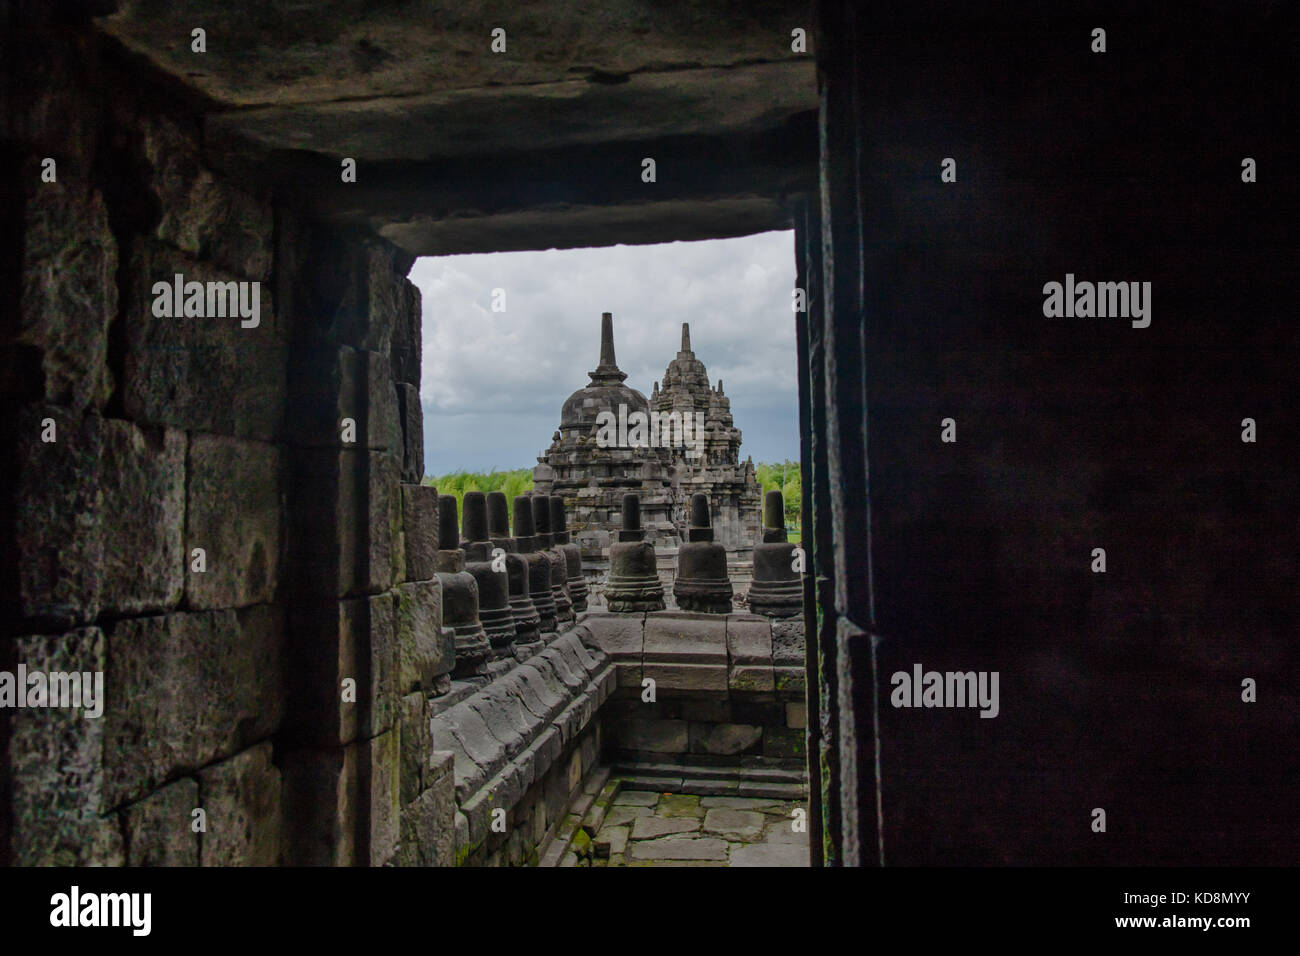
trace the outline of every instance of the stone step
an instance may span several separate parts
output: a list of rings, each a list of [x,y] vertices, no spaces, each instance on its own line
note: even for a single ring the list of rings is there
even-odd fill
[[[704,781],[746,781],[754,783],[789,784],[805,785],[805,776],[801,771],[781,768],[746,767],[651,763],[617,762],[612,769],[615,774],[624,777],[626,787],[631,788],[626,782],[629,777],[652,779],[657,778],[681,779],[685,778]]]

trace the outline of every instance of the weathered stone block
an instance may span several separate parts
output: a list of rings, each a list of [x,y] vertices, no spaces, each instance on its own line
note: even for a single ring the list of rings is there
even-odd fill
[[[485,779],[490,777],[503,767],[507,757],[504,745],[490,732],[482,718],[475,710],[463,703],[449,709],[435,718],[431,725],[434,747],[440,750],[460,751],[477,769],[477,773],[469,767],[463,767],[458,753],[456,761],[457,793],[462,802]]]
[[[488,684],[481,692],[471,697],[465,702],[482,717],[490,732],[505,745],[507,753],[511,755],[518,754],[526,742],[525,735],[538,725],[538,721],[525,719],[525,712],[521,699],[510,695],[506,689],[495,684]]]
[[[649,614],[646,621],[644,660],[648,663],[674,662],[701,665],[727,663],[727,622],[725,617],[709,615],[680,616],[664,614]]]
[[[281,488],[282,453],[276,446],[211,435],[193,435],[190,442],[185,541],[187,603],[194,608],[228,608],[273,601],[278,583],[284,505]],[[192,570],[194,548],[203,548],[206,553],[206,572]]]
[[[689,752],[689,724],[680,720],[626,719],[613,722],[607,729],[610,733],[610,743],[615,749],[680,754]]]
[[[787,698],[804,698],[806,689],[806,673],[804,667],[778,667],[774,668],[775,689],[778,695]]]
[[[607,654],[613,659],[619,661],[634,660],[639,662],[643,656],[646,614],[616,614],[593,610],[584,617],[584,623],[590,631],[591,639]]]
[[[732,614],[727,617],[727,650],[732,664],[772,665],[772,646],[771,627],[768,619],[753,615]]]
[[[207,259],[245,278],[264,281],[270,278],[274,229],[271,208],[224,180],[219,179],[201,165],[199,130],[185,130],[166,117],[148,116],[142,119],[144,155],[151,168],[147,181],[161,211],[154,236],[197,258]]]
[[[123,841],[115,817],[100,816],[104,807],[104,719],[86,717],[86,709],[54,708],[18,709],[1,715],[9,720],[8,765],[12,782],[12,863],[19,866],[74,866],[121,865],[125,862]],[[13,639],[13,664],[25,663],[29,671],[103,674],[105,667],[105,641],[99,628],[89,627],[61,635],[24,636]],[[93,700],[91,712],[105,704],[102,700]]]
[[[364,588],[372,593],[386,590],[406,579],[405,550],[402,523],[402,502],[399,488],[400,462],[398,457],[388,452],[372,451],[367,453],[367,478],[365,487],[368,503],[368,523],[366,529],[366,567],[363,579]]]
[[[199,772],[200,796],[207,815],[207,829],[201,842],[201,864],[205,866],[273,866],[279,864],[281,833],[281,772],[272,764],[272,744],[267,741]]]
[[[359,765],[360,743],[345,747],[317,750],[297,750],[286,753],[281,761],[285,812],[284,816],[283,856],[285,865],[304,866],[352,866],[357,864],[357,816],[361,803]]]
[[[454,637],[442,625],[442,592],[440,582],[435,580],[403,584],[394,589],[395,603],[395,623],[399,672],[398,687],[403,694],[418,690],[431,691],[438,676],[450,673],[455,661]]]
[[[99,482],[103,419],[92,415],[83,418],[51,406],[32,405],[21,408],[0,426],[13,453],[12,501],[13,543],[0,548],[0,561],[8,587],[0,588],[0,601],[10,619],[25,618],[65,626],[91,621],[98,615],[102,576],[102,514]],[[41,437],[52,426],[55,440],[47,443]]]
[[[234,754],[278,729],[283,705],[281,648],[282,616],[279,607],[260,605],[238,610],[176,614],[119,621],[108,638],[106,686],[112,689],[105,708],[105,811],[144,794],[169,777]]]
[[[421,382],[422,350],[422,297],[419,288],[404,278],[400,283],[400,303],[392,340],[392,366],[394,379],[398,382],[413,385],[418,392]]]
[[[159,789],[122,811],[129,850],[128,866],[198,866],[200,835],[192,829],[194,823],[193,810],[200,807],[198,783],[192,778],[184,778]]]
[[[77,184],[41,183],[29,188],[21,222],[8,224],[20,232],[22,291],[18,308],[8,302],[0,321],[0,342],[32,346],[39,350],[44,400],[65,406],[74,412],[103,407],[114,385],[107,363],[108,327],[118,311],[117,279],[118,251],[101,194]]]
[[[728,686],[731,691],[738,693],[752,693],[771,694],[775,691],[774,668],[767,666],[756,666],[742,665],[730,668],[728,675]]]
[[[133,420],[216,434],[275,441],[281,428],[286,402],[287,325],[276,313],[268,285],[259,286],[258,326],[245,328],[240,317],[155,317],[153,286],[158,282],[172,283],[178,273],[188,282],[230,282],[243,280],[160,246],[138,241],[131,254],[132,292],[123,319],[125,341],[123,395],[127,415]]]
[[[401,488],[406,560],[406,577],[408,581],[423,581],[432,579],[436,572],[435,564],[439,547],[438,524],[438,491],[434,486],[403,484]]]
[[[289,374],[293,393],[290,408],[292,427],[286,435],[291,444],[312,447],[344,447],[399,451],[402,446],[397,396],[386,359],[377,353],[329,344],[297,346],[290,359]],[[352,427],[344,429],[349,420]]]
[[[314,263],[319,274],[313,276],[312,309],[329,318],[327,337],[331,341],[381,353],[390,360],[394,331],[399,323],[399,311],[403,312],[400,321],[405,322],[403,283],[405,269],[396,248],[382,239],[372,238],[361,242],[349,241],[345,237],[329,236],[317,243],[319,256]]]
[[[798,703],[792,702],[786,704],[786,726],[791,729],[806,729],[807,725],[807,707],[805,703]]]
[[[444,752],[436,764],[433,782],[415,802],[405,807],[402,812],[402,837],[398,862],[403,866],[451,866],[455,864],[456,807],[454,785],[451,772],[452,756]]]
[[[100,609],[122,615],[169,609],[177,605],[183,593],[189,564],[184,555],[186,435],[168,428],[141,429],[126,421],[104,420],[102,432],[102,463],[99,480],[102,494],[103,574]]]
[[[722,723],[729,723],[732,719],[731,709],[729,701],[725,699],[702,699],[698,700],[685,700],[681,702],[680,716],[684,719],[695,722]]]
[[[400,837],[401,807],[401,723],[392,729],[368,741],[355,745],[362,748],[370,767],[369,830],[370,866],[383,866],[393,861]]]
[[[365,433],[366,446],[370,449],[388,451],[401,462],[404,458],[407,440],[404,436],[402,396],[392,378],[391,365],[387,355],[372,351],[361,351],[356,354],[363,367],[366,407],[357,411],[364,414],[366,424]],[[422,440],[421,436],[421,463],[422,467]],[[415,403],[418,410],[418,394]],[[419,482],[415,479],[403,479]]]
[[[400,416],[402,438],[403,460],[402,481],[419,484],[424,475],[424,427],[422,406],[417,386],[402,383],[397,385],[398,408]]]
[[[800,617],[772,621],[773,663],[777,666],[785,666],[806,667],[805,636],[804,620]]]
[[[643,676],[654,679],[659,693],[666,690],[686,692],[699,692],[726,691],[728,687],[728,668],[723,664],[671,664],[647,663],[643,669]]]
[[[689,732],[690,740],[690,752],[727,756],[757,752],[762,742],[763,729],[757,726],[740,724],[728,724],[691,723]]]
[[[401,803],[404,808],[417,799],[431,781],[433,751],[430,723],[431,717],[425,693],[421,691],[403,696],[400,703],[401,725]]]
[[[330,697],[341,700],[342,679],[349,677],[358,679],[368,658],[369,688],[358,686],[356,704],[341,703],[339,743],[347,743],[359,738],[373,737],[389,729],[397,719],[400,677],[399,646],[396,631],[394,594],[385,594],[339,602],[339,671],[329,683]]]
[[[763,733],[763,755],[767,757],[782,758],[803,758],[806,754],[806,731],[771,727],[765,727]]]

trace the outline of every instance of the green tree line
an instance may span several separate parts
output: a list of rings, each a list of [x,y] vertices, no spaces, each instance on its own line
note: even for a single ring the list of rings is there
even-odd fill
[[[801,487],[800,462],[786,460],[779,463],[756,463],[755,468],[756,479],[760,483],[764,497],[769,490],[779,490],[784,494],[785,520],[787,528],[792,530],[791,540],[798,541],[801,528]]]
[[[503,492],[508,502],[513,502],[514,497],[525,494],[533,489],[532,471],[529,467],[511,470],[483,472],[461,470],[438,476],[424,478],[424,484],[436,486],[440,495],[454,495],[457,503],[458,523],[461,519],[464,492],[475,491],[486,493],[496,491]]]

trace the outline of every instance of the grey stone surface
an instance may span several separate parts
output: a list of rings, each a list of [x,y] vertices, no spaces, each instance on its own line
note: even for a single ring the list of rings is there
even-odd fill
[[[714,797],[706,796],[701,799],[701,805],[707,809],[724,808],[739,810],[762,810],[782,806],[781,800],[765,798],[718,796]]]
[[[685,861],[706,860],[726,860],[728,848],[726,841],[716,838],[679,838],[667,837],[662,839],[633,842],[627,854],[629,860],[681,860]]]
[[[809,867],[809,855],[807,847],[789,844],[760,843],[736,848],[731,851],[729,863],[730,867]]]
[[[619,804],[616,798],[613,802],[605,818],[605,828],[632,823],[640,817],[649,815],[653,812],[651,806]]]
[[[169,609],[177,605],[183,593],[188,565],[182,548],[185,523],[186,454],[187,442],[185,434],[168,428],[141,429],[128,422],[108,419],[103,421],[100,478],[103,545],[103,574],[100,601],[101,610],[122,615]]]
[[[659,692],[666,690],[689,692],[709,692],[726,691],[728,687],[728,671],[725,664],[673,664],[647,663],[643,668],[643,678],[651,678],[655,680]]]
[[[157,200],[161,214],[154,231],[155,237],[196,258],[210,258],[214,263],[245,278],[264,281],[270,278],[272,259],[273,220],[270,207],[224,179],[220,179],[202,165],[200,154],[200,134],[196,126],[186,131],[168,118],[148,115],[141,122],[144,157],[151,168],[146,178],[150,189]]]
[[[766,822],[764,815],[758,812],[724,808],[713,808],[706,812],[703,822],[703,829],[709,833],[717,834],[729,840],[740,841],[755,841],[761,836]]]
[[[90,621],[98,614],[102,576],[102,514],[99,482],[103,419],[92,415],[81,418],[53,406],[27,405],[0,425],[0,431],[8,434],[15,453],[13,483],[13,547],[4,549],[13,559],[17,594],[0,594],[0,601],[11,608],[11,616],[49,621],[56,626],[69,626]],[[47,443],[41,439],[46,418],[52,420],[57,441]]]
[[[418,484],[424,477],[424,427],[423,412],[418,389],[414,384],[399,383],[396,387],[397,391],[397,406],[400,419],[402,436],[402,481]]]
[[[687,615],[680,613],[648,614],[645,631],[644,658],[647,666],[651,663],[686,663],[694,665],[727,664],[727,622],[725,617],[709,615]]]
[[[740,665],[728,669],[727,684],[730,691],[740,694],[773,694],[775,690],[775,670],[772,666]]]
[[[403,866],[452,866],[455,862],[456,808],[451,754],[443,753],[435,760],[431,784],[415,802],[403,808],[399,864]]]
[[[394,859],[400,837],[401,815],[401,724],[369,741],[353,745],[364,750],[360,759],[369,762],[369,866],[385,866]]]
[[[422,348],[422,295],[418,287],[408,280],[402,280],[400,284],[400,309],[393,329],[392,346],[392,360],[393,376],[395,381],[412,385],[418,390],[421,382]]]
[[[806,666],[804,622],[801,617],[772,621],[773,663],[779,666],[792,666],[802,668]]]
[[[282,614],[275,606],[259,605],[239,610],[175,614],[119,621],[109,636],[105,685],[111,689],[104,712],[106,809],[143,795],[174,774],[200,767],[219,758],[232,755],[275,732],[284,710],[281,683]]]
[[[732,614],[727,616],[727,629],[726,633],[729,659],[734,664],[748,664],[771,665],[773,655],[771,626],[767,619],[756,615],[746,614]]]
[[[432,781],[433,751],[430,723],[431,718],[426,696],[423,690],[403,696],[400,701],[401,791],[401,803],[404,808],[416,800]]]
[[[352,866],[366,863],[357,858],[357,817],[360,792],[359,755],[361,743],[340,747],[290,750],[277,758],[281,767],[285,812],[283,819],[283,842],[284,862],[289,865],[310,866]]]
[[[763,738],[763,728],[757,726],[740,724],[720,724],[690,723],[690,752],[720,755],[735,755],[757,751]]]
[[[664,818],[657,816],[645,816],[634,819],[631,831],[631,837],[635,840],[641,840],[652,839],[675,834],[699,832],[701,825],[700,819],[686,817],[680,818]]]
[[[689,735],[687,722],[678,720],[664,720],[648,718],[636,718],[614,721],[607,729],[611,746],[615,748],[634,751],[646,751],[671,754],[683,754],[689,751]]]
[[[13,864],[23,866],[122,865],[125,850],[116,818],[100,816],[104,808],[104,719],[86,719],[84,709],[26,708],[4,714],[9,723],[8,769],[12,774]],[[99,628],[89,627],[61,635],[24,636],[13,639],[14,661],[43,672],[103,672],[105,668],[105,641]]]
[[[359,598],[339,602],[339,670],[324,692],[340,699],[340,731],[337,743],[349,743],[357,739],[375,736],[390,728],[397,719],[400,677],[399,650],[395,619],[395,600],[391,592],[375,596]],[[357,681],[356,704],[341,703],[341,688],[344,677]],[[369,673],[369,688],[362,686],[362,672]]]
[[[645,632],[645,613],[617,614],[595,610],[587,612],[584,621],[591,635],[591,640],[600,647],[613,659],[619,661],[633,660],[640,662],[643,653]]]
[[[128,849],[128,866],[197,866],[199,862],[200,834],[192,829],[196,822],[192,811],[200,807],[198,783],[187,777],[171,783],[151,793],[122,811]]]
[[[402,524],[402,500],[399,481],[401,464],[399,455],[382,451],[369,451],[367,455],[367,470],[365,487],[368,510],[365,537],[365,567],[358,583],[364,589],[372,593],[386,590],[395,583],[400,583],[406,579],[404,536]]]
[[[454,663],[455,648],[442,627],[441,586],[438,579],[400,585],[395,590],[394,616],[399,666],[398,686],[401,693],[409,693],[418,689],[432,691],[436,677],[450,672]]]
[[[599,857],[608,857],[625,853],[630,832],[626,826],[613,826],[604,828],[598,837],[593,840],[595,855]]]
[[[201,866],[273,866],[279,864],[281,832],[281,772],[272,762],[272,744],[267,741],[201,771],[199,775],[200,797],[207,816],[207,829],[201,841]]]
[[[137,240],[132,249],[129,267],[134,278],[130,300],[125,303],[123,400],[127,416],[139,423],[164,424],[195,431],[268,441],[278,438],[283,422],[287,394],[288,324],[277,312],[269,284],[259,286],[259,325],[243,328],[241,317],[170,317],[153,315],[155,282],[172,282],[177,273],[187,282],[237,282],[246,280],[152,242]]]
[[[621,790],[612,802],[614,807],[638,807],[652,808],[657,805],[660,795],[656,792],[633,790]]]
[[[0,320],[0,340],[37,348],[43,381],[43,399],[74,411],[102,407],[114,386],[107,362],[108,328],[117,313],[118,299],[116,276],[119,255],[102,195],[80,183],[38,183],[28,187],[22,222],[9,224],[22,235],[21,303],[6,303],[7,317]]]
[[[192,435],[189,448],[185,520],[185,595],[190,608],[227,608],[269,602],[275,598],[279,575],[284,504],[282,493],[282,452],[276,446],[213,435]],[[206,554],[206,572],[196,572],[191,568],[194,548],[203,548]]]
[[[401,488],[406,557],[406,576],[408,581],[432,580],[436,572],[435,563],[439,546],[438,529],[438,492],[435,487],[403,483]]]

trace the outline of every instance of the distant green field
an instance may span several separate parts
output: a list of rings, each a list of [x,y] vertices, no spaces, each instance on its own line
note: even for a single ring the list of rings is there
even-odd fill
[[[492,492],[503,491],[508,501],[533,489],[532,471],[529,467],[520,469],[485,472],[476,472],[461,470],[438,476],[426,477],[423,484],[436,486],[440,494],[454,495],[457,502],[458,521],[461,515],[464,492],[469,491]],[[784,495],[785,517],[790,542],[800,542],[801,494],[799,463],[788,460],[780,463],[760,463],[755,465],[756,476],[764,494],[769,490],[782,490]]]
[[[439,494],[455,495],[457,503],[458,522],[462,515],[463,495],[469,491],[489,492],[498,491],[503,492],[508,502],[512,502],[515,497],[531,491],[533,487],[532,469],[522,468],[508,471],[474,472],[462,470],[439,476],[425,478],[424,484],[437,486]]]

